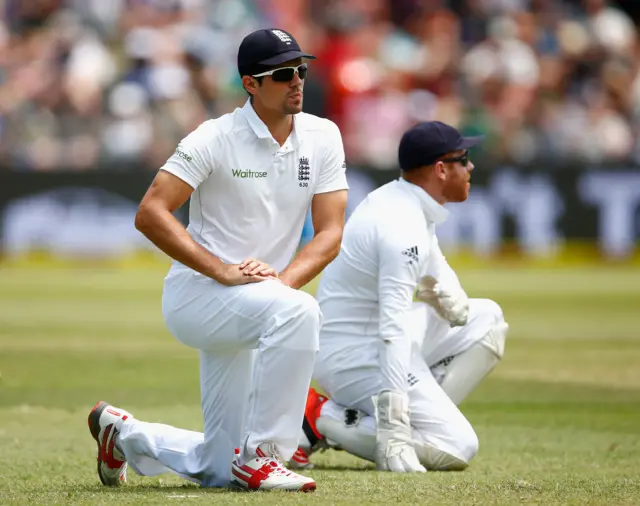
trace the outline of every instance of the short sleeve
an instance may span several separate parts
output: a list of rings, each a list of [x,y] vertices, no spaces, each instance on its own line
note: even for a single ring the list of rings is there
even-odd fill
[[[346,177],[346,166],[344,150],[341,134],[336,124],[331,121],[329,130],[327,134],[327,140],[324,151],[324,156],[321,162],[319,177],[317,186],[314,193],[317,194],[346,189],[348,189]]]
[[[215,166],[215,161],[212,155],[212,145],[216,137],[215,130],[210,123],[204,123],[184,138],[178,145],[175,151],[167,161],[160,169],[170,173],[181,179],[195,189],[211,174]]]

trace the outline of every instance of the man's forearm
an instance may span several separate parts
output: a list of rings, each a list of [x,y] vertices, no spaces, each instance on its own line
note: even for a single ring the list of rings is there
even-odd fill
[[[313,238],[299,253],[287,267],[279,276],[281,281],[285,284],[293,288],[298,289],[305,285],[312,280],[336,257],[339,252],[342,235],[342,229],[320,231]]]
[[[213,279],[217,279],[220,268],[224,265],[222,261],[192,239],[182,224],[168,211],[160,209],[141,207],[136,217],[135,226],[142,233],[161,250],[173,259]]]

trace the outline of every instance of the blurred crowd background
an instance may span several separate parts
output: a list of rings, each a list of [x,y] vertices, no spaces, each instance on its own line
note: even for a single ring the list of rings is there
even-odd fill
[[[34,171],[155,170],[171,155],[178,141],[201,122],[232,110],[247,100],[236,69],[237,48],[242,38],[256,28],[277,26],[292,32],[305,50],[315,54],[305,92],[305,111],[334,119],[342,130],[349,163],[376,169],[394,167],[397,142],[403,130],[420,119],[440,119],[473,134],[485,133],[484,155],[506,162],[523,163],[548,159],[589,163],[640,162],[640,66],[638,21],[639,1],[611,2],[604,0],[49,0],[0,0],[0,170]]]

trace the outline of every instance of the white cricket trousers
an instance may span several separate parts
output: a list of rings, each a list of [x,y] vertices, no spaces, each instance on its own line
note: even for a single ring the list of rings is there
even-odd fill
[[[467,325],[451,328],[447,321],[440,317],[432,307],[422,302],[414,302],[411,310],[408,314],[405,329],[414,346],[418,347],[420,355],[428,366],[432,367],[442,360],[459,354],[466,350],[482,339],[491,328],[498,322],[504,320],[502,310],[497,303],[489,299],[471,298],[469,302],[469,312]]]
[[[223,487],[228,485],[235,447],[241,449],[243,459],[250,459],[262,442],[275,443],[280,456],[287,462],[297,448],[299,429],[302,423],[306,399],[318,346],[321,312],[314,298],[307,293],[287,287],[277,280],[230,287],[224,286],[190,269],[170,274],[165,281],[162,306],[167,327],[180,342],[200,351],[200,382],[204,423],[204,434],[160,424],[130,419],[123,424],[118,443],[130,466],[140,475],[155,475],[171,471],[202,486]],[[169,370],[158,374],[172,374]]]
[[[412,351],[408,379],[408,391],[410,415],[414,441],[426,443],[440,452],[428,464],[431,469],[445,469],[449,467],[449,455],[459,462],[468,463],[478,452],[478,439],[470,423],[436,381],[430,368],[444,358],[460,353],[481,339],[503,314],[495,302],[484,299],[471,299],[468,322],[465,326],[452,328],[425,303],[415,303],[407,316],[406,328],[407,338],[412,341]],[[361,430],[370,432],[373,438],[375,432],[374,410],[371,397],[379,392],[383,384],[382,375],[376,353],[366,354],[354,347],[340,349],[339,340],[321,340],[321,348],[315,364],[314,378],[336,405],[358,409],[371,416],[364,419]],[[331,409],[326,412],[333,417],[339,419],[343,416],[341,410]],[[352,340],[354,336],[345,336]],[[370,451],[373,456],[373,446]]]

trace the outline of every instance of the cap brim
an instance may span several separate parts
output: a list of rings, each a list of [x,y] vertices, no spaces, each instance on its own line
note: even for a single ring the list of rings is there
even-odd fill
[[[462,137],[456,146],[456,150],[466,150],[475,147],[483,141],[485,137],[483,134],[479,136],[467,137]]]
[[[291,50],[293,51],[288,51],[267,59],[257,62],[261,65],[270,66],[277,65],[300,58],[315,59],[317,58],[313,55],[307,54],[297,50]]]

